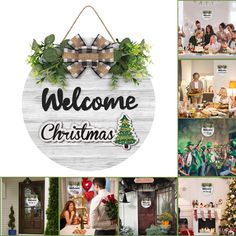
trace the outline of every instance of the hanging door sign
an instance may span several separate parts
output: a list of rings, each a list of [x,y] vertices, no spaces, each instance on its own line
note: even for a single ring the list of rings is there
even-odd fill
[[[27,79],[23,94],[23,111],[25,124],[31,137],[40,150],[57,163],[74,169],[85,170],[95,170],[107,168],[118,164],[126,159],[136,151],[143,142],[149,132],[153,120],[155,99],[154,93],[147,66],[150,62],[150,50],[148,45],[144,40],[137,42],[128,38],[121,40],[116,40],[106,28],[111,41],[99,34],[94,38],[86,38],[78,34],[71,38],[67,39],[74,23],[60,44],[56,44],[54,34],[49,35],[40,44],[34,39],[32,45],[32,54],[27,58],[33,70]],[[76,21],[85,9],[90,8],[98,15],[95,9],[90,6],[85,6],[80,13]]]

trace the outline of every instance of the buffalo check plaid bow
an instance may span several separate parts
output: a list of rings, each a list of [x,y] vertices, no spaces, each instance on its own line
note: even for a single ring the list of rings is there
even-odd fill
[[[111,43],[102,36],[98,34],[98,35],[93,42],[91,46],[87,46],[81,36],[79,35],[74,36],[68,43],[73,49],[64,48],[64,52],[63,57],[64,62],[71,63],[67,68],[73,77],[76,78],[83,73],[84,70],[89,67],[93,69],[96,74],[101,78],[105,76],[109,72],[111,63],[115,62],[114,61],[114,50]]]

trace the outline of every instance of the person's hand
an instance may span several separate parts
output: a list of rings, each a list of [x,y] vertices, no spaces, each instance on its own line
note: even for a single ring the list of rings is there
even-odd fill
[[[71,217],[73,217],[75,215],[75,211],[72,211],[71,213]]]

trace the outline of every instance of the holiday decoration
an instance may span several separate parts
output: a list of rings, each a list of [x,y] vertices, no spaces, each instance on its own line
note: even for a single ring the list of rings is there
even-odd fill
[[[58,196],[59,188],[59,178],[53,177],[52,176],[49,180],[50,183],[49,188],[49,194],[48,207],[46,211],[47,219],[47,224],[46,226],[45,235],[57,235],[59,234],[58,229],[58,220],[59,216],[58,212],[59,202]]]
[[[89,192],[85,192],[84,195],[87,201],[89,202],[93,199],[94,195],[94,191],[87,191]]]
[[[205,221],[206,219],[205,220],[204,210],[201,210],[200,213],[202,220]]]
[[[78,170],[99,170],[112,167],[124,161],[136,151],[144,141],[151,127],[154,115],[155,97],[147,67],[150,62],[150,49],[145,40],[138,42],[129,38],[115,39],[107,28],[94,8],[90,6],[85,6],[76,19],[63,39],[57,43],[54,34],[48,35],[42,42],[33,40],[32,47],[32,53],[27,60],[32,68],[24,89],[22,103],[24,119],[29,134],[39,149],[52,160],[64,166]],[[86,37],[76,33],[69,37],[71,31],[81,14],[88,8],[93,10],[107,31],[107,36],[94,32],[91,37]],[[87,195],[87,200],[92,197]]]
[[[89,190],[92,186],[92,181],[87,178],[82,178],[82,186],[86,192],[89,191]]]
[[[87,201],[90,202],[94,196],[94,191],[88,191],[91,189],[92,185],[92,181],[88,178],[82,178],[82,186],[84,190],[84,196]]]
[[[194,218],[197,222],[198,218],[197,213],[197,209],[194,209]]]
[[[138,139],[134,131],[130,118],[126,115],[122,115],[119,121],[119,125],[117,133],[114,139],[114,143],[118,145],[121,145],[124,149],[129,150],[133,144],[134,146],[138,141]]]
[[[72,76],[76,78],[82,74],[87,67],[92,68],[95,73],[101,78],[108,74],[111,67],[108,65],[114,62],[114,51],[111,43],[102,36],[98,34],[91,46],[87,46],[79,34],[74,37],[67,42],[73,49],[64,48],[63,61],[67,63],[74,63],[68,66],[67,65],[67,69],[71,74]]]
[[[221,224],[220,229],[221,227],[221,233],[224,235],[235,235],[233,234],[229,234],[231,231],[231,233],[236,231],[236,209],[235,205],[236,201],[236,179],[231,179],[231,183],[229,185],[229,192],[227,196],[228,196],[227,198],[225,211],[221,219]]]
[[[32,68],[34,77],[36,77],[38,84],[47,81],[53,84],[58,84],[64,87],[67,85],[66,76],[69,73],[76,78],[80,76],[86,68],[91,68],[101,79],[110,72],[112,75],[111,80],[111,84],[113,88],[117,87],[119,80],[123,78],[126,82],[131,81],[135,84],[139,84],[142,78],[150,76],[149,75],[147,67],[150,62],[149,47],[143,39],[140,43],[131,41],[128,37],[122,40],[115,40],[96,11],[92,6],[85,6],[80,13],[60,44],[55,44],[55,38],[54,34],[48,35],[40,45],[34,38],[31,49],[34,52],[29,56],[28,61]],[[109,41],[99,34],[97,36],[91,44],[86,44],[85,40],[79,34],[75,36],[70,40],[66,39],[75,23],[86,8],[91,8],[100,20],[113,42]]]
[[[211,210],[208,210],[208,219],[211,220],[212,219]]]

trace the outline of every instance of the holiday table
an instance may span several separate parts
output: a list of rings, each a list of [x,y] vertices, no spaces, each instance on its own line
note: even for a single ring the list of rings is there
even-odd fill
[[[79,225],[69,225],[65,226],[60,232],[60,235],[74,235],[73,233],[76,229],[80,227]],[[82,235],[94,235],[95,233],[95,229],[91,229],[89,228],[87,229],[85,225],[85,230],[86,230],[85,234]]]

